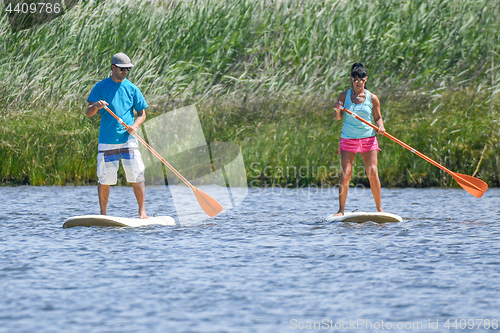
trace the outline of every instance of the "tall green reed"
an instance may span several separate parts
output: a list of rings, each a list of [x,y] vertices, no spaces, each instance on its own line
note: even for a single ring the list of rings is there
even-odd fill
[[[241,100],[199,102],[197,106],[207,141],[233,142],[241,147],[246,166],[249,185],[256,186],[270,185],[295,186],[338,184],[340,176],[340,158],[337,154],[342,122],[334,120],[331,108],[332,102],[317,98],[300,98],[272,98],[253,99],[245,103]],[[492,186],[499,186],[500,128],[496,119],[491,117],[487,93],[467,90],[432,95],[413,94],[405,97],[381,96],[382,112],[388,132],[455,172],[478,176]],[[99,119],[85,117],[83,106],[69,111],[64,108],[45,113],[33,111],[0,116],[0,178],[2,183],[42,185],[71,183],[84,184],[96,182],[96,156]],[[385,137],[379,136],[381,151],[379,155],[379,172],[383,186],[457,186],[448,175]],[[363,162],[358,156],[352,183],[368,185]],[[151,118],[164,111],[160,104],[147,112]],[[500,100],[496,99],[495,110],[500,106]]]
[[[408,1],[376,0],[360,4],[350,1],[264,1],[237,0],[203,1],[159,1],[82,3],[67,14],[47,24],[16,33],[10,32],[5,14],[0,20],[0,107],[14,109],[19,103],[31,105],[41,103],[63,104],[85,98],[93,84],[109,74],[109,62],[113,53],[120,51],[128,53],[136,64],[131,77],[151,99],[202,99],[234,95],[242,97],[288,94],[307,96],[328,96],[348,84],[348,68],[354,61],[361,61],[369,68],[370,84],[378,89],[403,91],[444,86],[458,88],[482,81],[488,68],[486,54],[494,50],[497,64],[499,51],[500,5],[493,1],[422,0]]]
[[[272,100],[265,99],[236,107],[234,103],[199,106],[203,116],[202,120],[208,140],[229,141],[238,143],[242,149],[246,163],[249,185],[319,185],[338,184],[340,177],[340,158],[338,152],[342,122],[334,120],[330,102],[319,99]],[[500,152],[498,142],[500,128],[489,112],[487,94],[469,90],[443,93],[432,95],[413,94],[405,97],[383,96],[381,100],[385,125],[388,132],[453,171],[476,176],[486,181],[492,186],[498,186],[500,167],[497,156]],[[379,154],[379,173],[383,186],[411,186],[416,187],[439,186],[458,186],[449,175],[385,137],[377,136],[382,150]],[[362,159],[358,156],[351,184],[369,184]],[[495,100],[495,108],[500,107],[500,100]],[[492,124],[496,124],[494,132],[490,131]],[[264,113],[257,110],[269,111]]]
[[[3,124],[0,128],[0,183],[15,185],[20,184],[43,185],[63,185],[68,183],[81,184],[96,182],[96,159],[98,126],[95,119],[88,118],[84,115],[84,111],[81,109],[76,112],[68,112],[64,110],[56,110],[46,114],[35,112],[14,113],[0,117]]]
[[[369,70],[369,88],[381,97],[383,114],[389,132],[455,171],[469,174],[476,173],[491,184],[499,184],[498,142],[499,130],[496,113],[483,113],[484,107],[498,86],[492,86],[489,75],[499,80],[500,4],[493,1],[424,0],[406,1],[377,0],[358,4],[352,1],[263,1],[236,0],[214,1],[196,1],[92,2],[83,2],[67,14],[49,23],[12,34],[5,16],[0,16],[0,114],[6,126],[0,128],[1,182],[40,184],[84,183],[95,181],[95,160],[93,156],[97,135],[97,120],[82,115],[84,102],[93,84],[109,75],[109,60],[115,52],[127,52],[136,65],[130,77],[142,90],[150,104],[197,102],[208,139],[240,143],[247,163],[259,163],[247,167],[259,184],[269,184],[337,182],[337,149],[341,124],[332,120],[330,107],[338,92],[349,87],[349,68],[354,61],[362,61]],[[398,146],[381,138],[383,148],[380,161],[381,177],[385,185],[400,186],[448,185],[453,180]],[[296,176],[293,171],[303,166],[309,166],[304,175]],[[362,171],[352,181],[367,182]],[[493,100],[494,110],[498,110],[498,100]],[[492,53],[494,66],[489,68]],[[34,110],[28,114],[18,110]]]

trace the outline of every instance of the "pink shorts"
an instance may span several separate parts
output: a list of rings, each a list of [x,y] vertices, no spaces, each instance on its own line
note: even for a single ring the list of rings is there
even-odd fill
[[[341,138],[339,146],[338,154],[340,154],[341,150],[355,153],[359,152],[362,153],[376,150],[380,151],[376,137],[376,136],[369,137],[360,139],[349,139]]]

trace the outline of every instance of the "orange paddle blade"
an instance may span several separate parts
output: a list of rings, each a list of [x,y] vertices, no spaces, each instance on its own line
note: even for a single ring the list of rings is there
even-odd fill
[[[198,189],[193,187],[192,189],[195,196],[204,212],[211,217],[213,217],[220,213],[223,209],[223,207],[213,198],[209,195]]]
[[[450,173],[460,186],[469,193],[476,197],[480,198],[484,193],[487,190],[488,186],[485,182],[481,180],[471,176],[453,172]]]

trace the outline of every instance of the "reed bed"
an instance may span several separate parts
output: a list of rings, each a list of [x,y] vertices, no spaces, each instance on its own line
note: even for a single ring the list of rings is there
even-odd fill
[[[498,113],[500,46],[500,3],[486,0],[432,0],[398,1],[376,0],[358,4],[352,1],[265,1],[235,0],[201,1],[82,2],[67,14],[46,24],[14,33],[9,27],[6,15],[0,16],[0,143],[0,178],[3,184],[83,184],[95,182],[95,153],[97,146],[98,119],[84,117],[85,101],[93,85],[109,75],[109,60],[115,52],[126,52],[136,64],[129,78],[140,87],[151,106],[149,116],[171,110],[174,105],[197,104],[208,141],[229,141],[242,146],[250,185],[321,185],[338,183],[339,158],[337,153],[341,124],[332,119],[331,106],[339,92],[349,87],[349,69],[353,62],[362,61],[369,70],[369,89],[381,97],[383,115],[389,132],[454,171],[476,175],[494,186],[499,186]],[[387,139],[381,137],[380,174],[384,186],[448,186],[454,184],[449,176]],[[353,183],[368,184],[362,168],[355,172]]]
[[[33,111],[19,112],[0,117],[3,124],[0,128],[0,183],[11,185],[64,185],[69,183],[78,184],[96,183],[96,161],[98,126],[98,120],[85,117],[82,109],[80,113],[68,112],[59,110],[44,114]]]
[[[198,108],[207,141],[234,142],[241,147],[247,170],[248,184],[252,186],[321,186],[339,184],[340,158],[337,154],[342,122],[333,119],[330,101],[309,98],[283,99],[262,98],[245,104],[235,101],[199,103]],[[389,96],[381,96],[382,110],[387,130],[395,136],[453,171],[476,176],[486,181],[492,186],[499,186],[500,127],[489,111],[489,102],[485,95],[468,90],[430,95],[415,94],[397,98]],[[13,113],[0,117],[0,175],[2,184],[14,185],[23,184],[42,185],[87,184],[96,182],[96,156],[99,119],[86,117],[82,107],[69,112],[65,109],[54,110],[50,113],[25,112]],[[379,172],[383,186],[414,187],[441,186],[457,186],[450,176],[385,137],[378,137],[382,150],[379,155]],[[352,184],[368,184],[362,160],[357,158]],[[152,117],[163,112],[161,105],[150,109],[148,115]],[[500,108],[500,100],[495,99],[495,109]]]
[[[441,87],[458,88],[483,81],[487,73],[491,53],[499,64],[500,3],[487,0],[435,0],[397,1],[377,0],[359,4],[352,1],[273,1],[267,0],[173,1],[131,1],[118,4],[114,2],[83,2],[65,15],[44,25],[15,33],[11,32],[5,14],[0,20],[0,110],[16,109],[18,104],[37,105],[42,102],[60,105],[81,100],[86,97],[93,84],[109,74],[109,62],[113,53],[120,51],[126,52],[137,64],[130,76],[150,98],[168,100],[202,99],[235,95],[245,97],[285,94],[326,97],[343,88],[348,82],[348,68],[354,61],[362,61],[370,71],[370,84],[384,90],[393,89],[401,91]]]
[[[241,146],[245,158],[249,185],[260,186],[276,186],[337,185],[340,179],[340,157],[337,153],[342,123],[333,119],[331,103],[320,100],[266,100],[243,106],[236,112],[232,113],[222,105],[214,106],[205,112],[204,125],[208,139],[237,142]],[[473,175],[482,179],[492,186],[499,186],[500,165],[498,160],[500,129],[498,122],[489,111],[489,102],[486,95],[468,90],[457,92],[445,92],[431,95],[413,94],[402,97],[381,96],[382,111],[387,131],[401,140],[455,172]],[[379,154],[379,173],[383,186],[407,187],[458,186],[450,176],[384,136],[377,136],[382,150]],[[358,154],[351,184],[369,185],[363,162]],[[271,111],[269,115],[261,116],[253,110],[265,109]],[[495,109],[500,108],[500,99],[495,99]]]

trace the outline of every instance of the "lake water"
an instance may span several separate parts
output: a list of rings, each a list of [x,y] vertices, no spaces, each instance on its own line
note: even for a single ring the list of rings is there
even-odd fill
[[[338,195],[335,191],[311,189],[250,189],[247,198],[238,206],[212,219],[177,227],[109,228],[62,228],[63,221],[70,216],[98,213],[96,187],[4,187],[0,188],[0,332],[289,332],[314,331],[341,332],[447,332],[451,331],[484,332],[498,331],[500,316],[500,189],[489,189],[480,200],[460,189],[383,189],[384,210],[403,216],[405,223],[324,223],[321,218],[336,212]],[[137,208],[131,187],[112,187],[108,215],[135,217]],[[173,214],[173,207],[163,186],[147,188],[147,208],[149,215]],[[374,204],[369,190],[351,189],[347,204],[347,210],[374,211]]]

